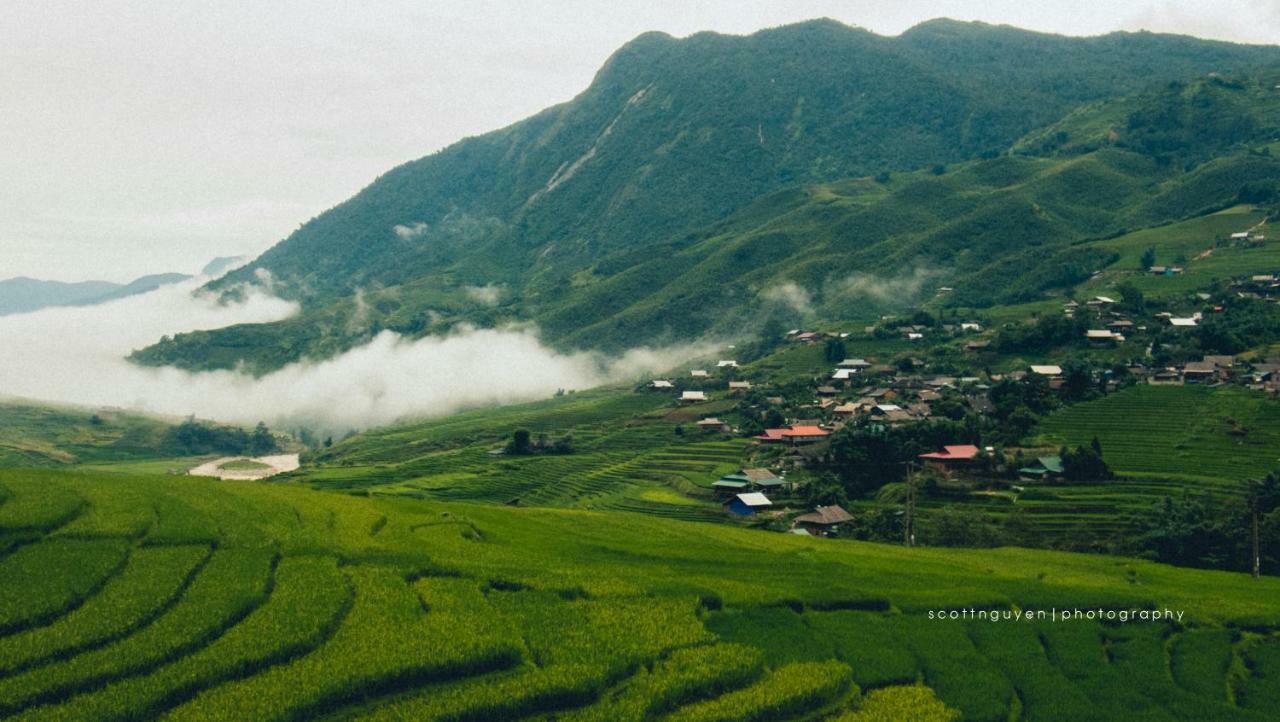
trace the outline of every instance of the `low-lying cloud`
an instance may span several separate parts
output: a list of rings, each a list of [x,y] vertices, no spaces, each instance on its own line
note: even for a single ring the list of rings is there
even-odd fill
[[[938,272],[922,267],[916,267],[910,271],[896,276],[885,277],[862,273],[855,273],[830,283],[826,289],[825,295],[829,298],[868,298],[884,304],[901,304],[914,302],[920,298],[926,283],[938,276]]]
[[[489,284],[484,286],[467,286],[463,289],[471,299],[483,305],[496,305],[499,301],[501,297],[501,289],[498,285]]]
[[[766,300],[781,304],[799,313],[806,315],[813,313],[812,302],[812,296],[809,291],[794,282],[786,282],[767,288],[761,295]]]
[[[131,350],[148,345],[166,334],[283,319],[297,312],[297,306],[249,288],[240,303],[219,304],[216,299],[192,294],[201,278],[95,307],[54,309],[0,318],[0,394],[93,407],[118,407],[171,416],[190,416],[249,424],[263,419],[273,426],[307,426],[334,431],[385,424],[404,418],[444,415],[468,407],[545,398],[559,389],[582,389],[670,368],[684,360],[711,352],[715,347],[694,345],[661,349],[638,349],[615,356],[586,352],[563,354],[544,346],[534,328],[462,329],[448,335],[411,340],[386,331],[365,345],[327,361],[292,364],[258,379],[235,370],[193,373],[172,368],[142,368],[124,360]]]
[[[403,240],[412,240],[423,236],[428,230],[428,224],[421,222],[417,222],[408,225],[400,224],[393,226],[393,231],[397,237]]]

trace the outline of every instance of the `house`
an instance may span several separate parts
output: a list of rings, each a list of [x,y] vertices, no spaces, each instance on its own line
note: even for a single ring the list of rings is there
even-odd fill
[[[1114,332],[1120,333],[1128,331],[1134,327],[1134,324],[1131,320],[1119,319],[1106,324],[1108,329]]]
[[[837,528],[839,524],[850,522],[854,519],[850,513],[836,504],[829,506],[818,506],[811,512],[797,516],[794,520],[795,527],[808,531],[811,535],[826,536]]]
[[[980,451],[977,446],[969,445],[948,445],[943,447],[942,451],[922,454],[918,456],[931,466],[945,470],[970,464],[976,459]]]
[[[757,492],[737,493],[725,507],[725,511],[742,516],[749,516],[772,507],[772,503],[763,493]]]
[[[1030,369],[1032,373],[1048,377],[1060,377],[1063,372],[1061,367],[1057,365],[1031,365]]]
[[[1232,355],[1205,355],[1202,360],[1213,364],[1218,368],[1223,369],[1231,368],[1235,362],[1235,357]]]
[[[708,371],[699,369],[700,370],[691,370],[690,375],[695,378],[705,378],[709,376]]]
[[[1230,234],[1230,240],[1245,240],[1249,238],[1249,231],[1243,232],[1238,232]]]
[[[1018,470],[1020,476],[1031,478],[1046,479],[1059,476],[1063,473],[1063,469],[1061,457],[1055,455],[1037,458],[1032,464]]]
[[[778,476],[768,469],[758,468],[751,468],[741,470],[741,475],[749,480],[753,488],[766,490],[773,489],[779,489],[787,485],[786,479]]]
[[[716,494],[733,495],[746,492],[750,490],[751,482],[745,475],[739,474],[724,475],[718,480],[711,485]]]
[[[728,383],[728,388],[731,393],[748,390],[752,387],[750,381],[732,381]]]
[[[840,416],[852,416],[858,413],[862,406],[853,402],[848,402],[834,407],[833,413]]]
[[[821,334],[814,332],[803,332],[794,336],[795,341],[812,344],[820,340]]]
[[[1178,370],[1170,368],[1157,370],[1148,377],[1148,383],[1152,385],[1178,385],[1182,384],[1182,377]]]
[[[714,417],[708,417],[697,422],[696,424],[700,431],[722,433],[731,433],[731,427],[725,422]]]
[[[1094,346],[1109,346],[1124,341],[1124,336],[1107,329],[1091,329],[1086,331],[1086,339]]]
[[[960,325],[960,330],[966,332],[979,332],[983,329],[980,324],[973,322],[962,322]]]
[[[761,434],[754,437],[757,440],[768,443],[780,443],[786,440],[784,433],[787,429],[783,428],[774,428],[772,429],[765,429]]]
[[[1175,317],[1169,317],[1168,321],[1172,327],[1181,328],[1197,327],[1198,321],[1197,317],[1187,317],[1183,318]]]
[[[834,387],[827,385],[818,387],[816,391],[819,396],[834,396],[838,394],[838,390]]]
[[[684,403],[702,402],[708,400],[704,391],[684,391],[679,400]]]
[[[837,368],[846,369],[858,370],[867,368],[872,365],[864,359],[858,358],[856,359],[846,359],[837,364]]]
[[[717,368],[738,368],[738,363],[734,360],[720,360],[717,364]]]
[[[785,441],[791,445],[798,445],[815,443],[821,441],[831,434],[829,432],[815,425],[796,425],[782,431],[782,436]]]
[[[1208,361],[1200,361],[1198,362],[1187,362],[1182,369],[1182,375],[1185,383],[1210,383],[1219,379],[1219,371],[1216,365]]]
[[[651,382],[651,388],[656,389],[668,390],[675,388],[672,382],[668,380],[655,380]]]
[[[832,381],[847,381],[857,373],[855,369],[841,368],[837,368],[833,373],[831,377]]]
[[[965,348],[966,350],[975,352],[984,351],[990,347],[991,343],[989,340],[976,340],[965,343]]]
[[[980,414],[989,414],[994,412],[995,408],[993,403],[987,395],[983,394],[973,396],[968,399],[969,405],[974,411]]]

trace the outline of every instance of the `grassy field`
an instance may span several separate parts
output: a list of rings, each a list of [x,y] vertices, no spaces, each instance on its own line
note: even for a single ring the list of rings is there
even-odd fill
[[[1262,222],[1267,213],[1249,206],[1236,206],[1219,212],[1171,224],[1138,231],[1088,245],[1117,252],[1120,256],[1098,279],[1082,285],[1078,296],[1087,297],[1101,293],[1114,293],[1116,284],[1123,282],[1133,283],[1147,296],[1154,299],[1182,296],[1204,288],[1214,282],[1255,274],[1273,272],[1280,267],[1280,238],[1272,238],[1261,246],[1244,248],[1221,244],[1233,233],[1256,228],[1258,233],[1274,236]],[[1184,267],[1184,272],[1178,276],[1164,277],[1142,272],[1140,257],[1148,247],[1156,251],[1156,265]]]
[[[87,463],[109,463],[132,460],[153,459],[163,451],[168,424],[138,415],[112,411],[91,412],[82,410],[16,401],[0,400],[0,466],[36,466],[53,467]]]
[[[270,465],[248,459],[235,459],[221,464],[217,467],[221,470],[234,471],[257,471],[271,469]]]
[[[1011,549],[962,551],[825,541],[625,514],[352,497],[290,485],[82,472],[0,471],[0,532],[10,542],[0,564],[0,713],[24,720],[167,719],[509,719],[548,715],[579,720],[875,719],[896,709],[926,706],[940,719],[1108,719],[1263,720],[1276,696],[1280,580],[1168,567],[1136,560]],[[969,609],[1172,609],[1186,613],[1181,621],[993,621],[930,618],[929,611]]]
[[[291,477],[321,488],[408,496],[425,499],[477,501],[526,506],[548,506],[637,511],[671,518],[706,519],[719,508],[710,490],[711,482],[741,467],[746,440],[699,433],[692,423],[702,414],[727,407],[722,400],[676,409],[672,394],[611,389],[571,395],[546,401],[486,410],[365,433],[314,457],[311,464]],[[572,436],[573,454],[493,455],[489,452],[503,447],[516,429],[527,429],[536,437],[545,433],[550,440]],[[673,433],[681,425],[687,434]]]

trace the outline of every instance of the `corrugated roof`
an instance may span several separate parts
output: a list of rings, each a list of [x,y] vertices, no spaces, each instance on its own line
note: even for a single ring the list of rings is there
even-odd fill
[[[798,522],[828,525],[847,522],[854,518],[844,509],[836,504],[829,506],[817,506],[813,512],[801,515],[794,520]]]
[[[772,506],[772,502],[762,493],[758,492],[749,492],[736,495],[736,498],[748,507]]]

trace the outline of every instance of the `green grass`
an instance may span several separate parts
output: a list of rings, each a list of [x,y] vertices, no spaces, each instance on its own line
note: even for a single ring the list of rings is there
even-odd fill
[[[676,406],[673,394],[603,389],[544,401],[463,414],[364,433],[308,459],[308,464],[290,477],[323,489],[360,490],[375,494],[533,506],[626,510],[670,518],[705,519],[720,509],[709,487],[716,479],[741,467],[748,440],[698,434],[688,422],[711,410]],[[566,455],[492,456],[487,452],[502,446],[518,428],[553,438],[572,436],[574,452]],[[689,431],[681,437],[673,432],[680,423]]]
[[[217,467],[221,470],[232,471],[258,471],[272,468],[270,465],[248,459],[237,459],[232,461],[224,462]]]
[[[143,416],[116,411],[94,412],[12,401],[0,401],[0,466],[19,466],[55,467],[79,463],[103,463],[155,458],[166,450],[169,424]]]
[[[1279,581],[1111,558],[1014,549],[971,551],[835,542],[633,514],[339,495],[294,485],[119,474],[0,471],[9,524],[19,524],[8,505],[38,489],[57,488],[83,506],[75,539],[42,525],[48,512],[30,504],[32,537],[1,560],[0,599],[10,599],[10,634],[0,638],[0,713],[29,720],[169,719],[481,719],[553,714],[571,720],[744,719],[875,713],[901,694],[859,695],[919,683],[968,719],[1055,719],[1088,701],[1101,717],[1262,720],[1248,707],[1277,693],[1270,643],[1253,644],[1235,664],[1232,625],[1248,625],[1252,639],[1280,631]],[[929,620],[926,610],[968,607],[1168,607],[1185,611],[1187,630],[1145,622],[1104,628],[1095,622],[1018,624]],[[129,505],[111,501],[125,487],[147,501],[154,522],[140,534]],[[213,535],[214,552],[189,540]],[[76,574],[36,574],[45,569],[80,569]]]

